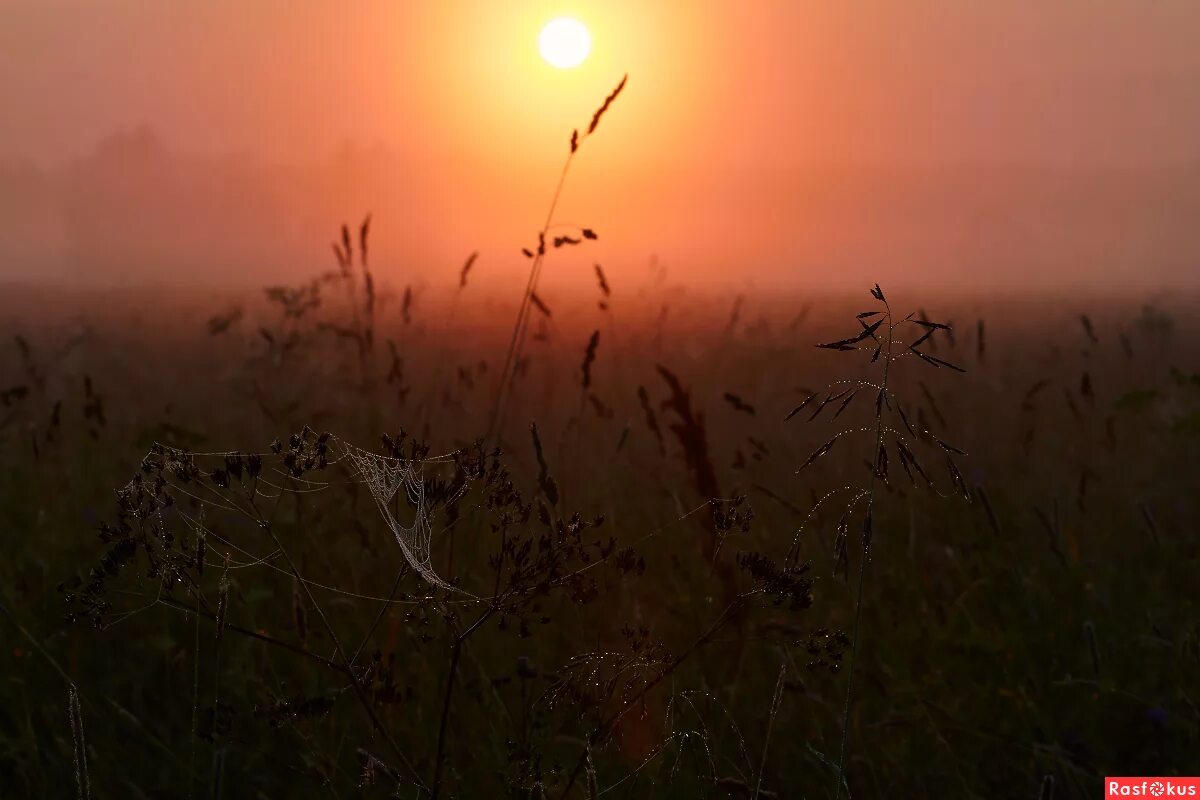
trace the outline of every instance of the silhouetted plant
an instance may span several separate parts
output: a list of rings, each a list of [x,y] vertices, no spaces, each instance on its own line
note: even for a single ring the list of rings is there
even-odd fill
[[[501,372],[496,396],[489,425],[489,433],[498,433],[503,421],[512,382],[522,363],[522,356],[531,307],[536,307],[549,317],[549,310],[536,293],[541,271],[547,252],[547,242],[555,249],[567,246],[576,246],[598,237],[594,230],[588,227],[568,226],[575,235],[559,235],[551,237],[550,232],[555,226],[554,217],[568,171],[580,146],[594,133],[601,119],[626,86],[628,76],[624,76],[594,114],[585,134],[581,136],[578,130],[572,131],[569,150],[542,227],[538,233],[536,246],[522,248],[523,255],[531,261],[530,273],[519,308]]]
[[[827,408],[832,409],[831,422],[836,421],[858,396],[873,399],[873,426],[860,428],[842,428],[810,454],[796,472],[804,471],[836,447],[844,437],[867,433],[871,439],[868,462],[869,479],[865,487],[844,486],[841,492],[851,494],[838,524],[834,546],[835,572],[848,569],[850,546],[850,525],[857,506],[863,505],[858,543],[859,559],[853,629],[851,634],[841,738],[837,763],[837,785],[834,797],[840,796],[845,782],[846,751],[852,701],[855,658],[858,648],[866,571],[875,529],[877,486],[890,483],[889,452],[893,452],[913,488],[923,485],[933,491],[935,484],[916,454],[919,444],[931,448],[945,458],[944,467],[953,490],[969,502],[972,496],[953,458],[965,453],[934,434],[920,420],[915,428],[903,404],[892,388],[892,366],[901,359],[914,357],[934,368],[963,372],[962,368],[927,352],[936,332],[951,332],[950,325],[929,321],[923,312],[896,319],[881,288],[877,284],[870,292],[880,309],[863,311],[855,317],[860,330],[845,338],[816,346],[837,352],[869,353],[869,364],[878,365],[879,376],[874,380],[840,380],[829,386],[807,419],[814,422]],[[821,393],[813,393],[785,417],[789,420],[813,405]],[[906,326],[916,327],[920,333],[907,343],[899,332]],[[799,535],[791,550],[793,563],[798,556]],[[829,493],[821,502],[829,499],[836,493]]]

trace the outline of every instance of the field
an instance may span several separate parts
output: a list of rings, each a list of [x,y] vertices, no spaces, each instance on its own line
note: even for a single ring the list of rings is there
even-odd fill
[[[699,295],[651,273],[631,287],[599,280],[593,295],[537,299],[522,354],[503,370],[518,297],[479,296],[455,274],[423,294],[369,286],[352,264],[300,288],[257,295],[63,291],[10,287],[0,314],[7,340],[0,358],[0,525],[7,555],[0,563],[0,783],[5,797],[602,797],[1097,797],[1103,775],[1193,774],[1200,763],[1200,625],[1196,599],[1200,400],[1195,297],[963,298],[882,288],[894,316],[868,332],[883,305],[869,293],[815,296]],[[390,465],[400,492],[377,503],[364,479]],[[895,321],[895,357],[871,357]],[[888,364],[887,401],[877,405],[882,365]],[[846,351],[812,346],[856,337]],[[511,372],[503,415],[495,398]],[[873,456],[877,433],[892,462]],[[837,779],[843,744],[847,792]]]

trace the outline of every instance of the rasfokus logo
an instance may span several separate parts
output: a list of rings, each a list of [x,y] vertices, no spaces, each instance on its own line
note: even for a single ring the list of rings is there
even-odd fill
[[[1200,797],[1200,777],[1105,777],[1105,799],[1134,797],[1145,798]]]

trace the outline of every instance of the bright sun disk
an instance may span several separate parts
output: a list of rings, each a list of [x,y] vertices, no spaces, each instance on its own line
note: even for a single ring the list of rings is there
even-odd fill
[[[563,17],[552,20],[545,25],[539,36],[539,50],[543,58],[551,65],[560,69],[566,69],[578,66],[585,60],[591,50],[591,37],[586,27],[577,19]]]

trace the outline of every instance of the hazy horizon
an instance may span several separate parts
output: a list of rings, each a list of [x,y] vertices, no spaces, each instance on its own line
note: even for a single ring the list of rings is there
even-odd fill
[[[653,257],[685,283],[837,288],[871,282],[944,285],[952,289],[1195,286],[1200,243],[1193,221],[1200,212],[1200,54],[1191,44],[1200,28],[1200,8],[1189,2],[1009,3],[1002,6],[888,3],[802,8],[781,1],[728,13],[720,4],[527,3],[503,10],[475,1],[425,7],[374,2],[343,9],[334,4],[113,2],[100,7],[77,0],[37,3],[7,3],[0,28],[0,102],[17,111],[0,131],[0,280],[248,285],[301,280],[333,262],[328,246],[341,223],[374,214],[377,270],[391,282],[449,282],[468,253],[481,252],[477,279],[501,287],[527,267],[519,252],[536,234],[567,150],[566,141],[626,71],[629,88],[572,167],[559,217],[596,228],[601,238],[586,251],[555,254],[550,273],[588,285],[595,260],[618,279],[641,274]],[[594,54],[579,70],[554,71],[538,59],[533,39],[546,18],[572,13],[593,27]]]

